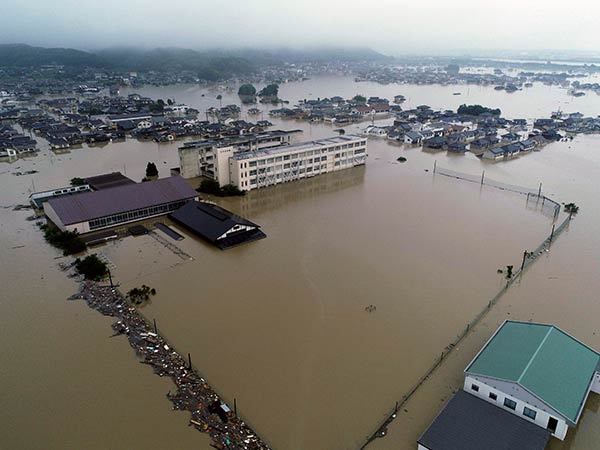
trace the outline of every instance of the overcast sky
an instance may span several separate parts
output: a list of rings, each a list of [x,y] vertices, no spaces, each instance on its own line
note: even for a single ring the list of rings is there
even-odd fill
[[[533,50],[548,49],[600,51],[600,0],[503,0],[218,0],[2,0],[5,6],[0,17],[0,42],[93,49],[122,45],[155,47],[170,46],[193,48],[219,47],[350,46],[367,46],[388,54],[423,52],[442,53],[449,50],[518,49]]]

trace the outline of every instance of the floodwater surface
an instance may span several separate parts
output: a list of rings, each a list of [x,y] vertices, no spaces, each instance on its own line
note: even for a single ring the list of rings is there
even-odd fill
[[[243,198],[217,199],[220,204],[262,225],[267,239],[222,252],[189,235],[176,244],[194,260],[183,260],[151,237],[129,238],[94,249],[110,260],[124,291],[144,283],[157,289],[158,295],[142,310],[182,352],[190,352],[197,368],[229,403],[236,399],[239,413],[274,449],[357,449],[394,405],[505,282],[496,269],[519,265],[523,251],[536,247],[550,232],[552,219],[527,206],[525,196],[431,173],[435,159],[439,166],[492,178],[533,188],[542,181],[544,192],[559,201],[576,201],[582,211],[549,252],[526,273],[458,351],[451,375],[432,379],[414,416],[402,416],[391,426],[390,435],[373,446],[409,449],[452,389],[459,388],[463,367],[504,318],[554,322],[588,344],[600,348],[598,321],[598,230],[597,180],[600,173],[599,137],[583,136],[507,162],[487,163],[470,154],[457,156],[388,144],[385,140],[369,140],[369,158],[366,166],[252,192]],[[0,305],[0,334],[4,343],[0,379],[6,388],[2,396],[0,446],[8,448],[179,449],[209,448],[206,437],[188,427],[186,414],[172,412],[165,394],[173,387],[137,362],[124,338],[111,338],[110,321],[80,303],[64,300],[77,288],[57,267],[61,255],[46,245],[26,211],[12,211],[14,204],[26,203],[29,192],[68,184],[69,178],[120,170],[140,181],[147,161],[156,161],[161,177],[177,164],[177,143],[161,145],[130,140],[101,147],[76,149],[58,156],[46,150],[36,157],[0,165],[0,247],[2,290]],[[540,85],[511,95],[488,88],[462,86],[462,99],[452,95],[458,87],[359,84],[343,77],[324,77],[281,86],[281,98],[292,100],[337,95],[406,95],[411,105],[428,104],[435,108],[455,108],[461,102],[500,106],[508,117],[543,117],[559,107],[591,114],[600,110],[600,97],[571,98],[563,90]],[[202,110],[217,105],[216,92],[191,85],[137,90],[155,98],[174,98]],[[598,401],[592,398],[578,428],[560,448],[587,449],[596,439]],[[278,129],[302,128],[305,140],[333,135],[332,126],[273,120]],[[32,169],[40,172],[20,177],[12,173]],[[223,105],[238,100],[225,91]],[[404,165],[395,161],[401,154],[409,160]],[[364,124],[348,127],[349,132],[360,130]]]

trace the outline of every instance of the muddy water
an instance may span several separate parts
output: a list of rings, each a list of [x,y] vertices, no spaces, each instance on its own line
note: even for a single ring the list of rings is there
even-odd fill
[[[470,155],[454,157],[370,141],[368,166],[251,193],[243,198],[220,201],[262,225],[268,239],[222,253],[189,236],[177,244],[195,259],[184,262],[149,237],[131,238],[98,249],[116,265],[115,273],[125,289],[144,283],[157,288],[158,296],[143,310],[182,351],[191,353],[195,364],[227,400],[237,399],[239,413],[276,449],[355,449],[383,415],[503,283],[495,269],[510,264],[518,265],[523,250],[534,247],[550,231],[550,220],[526,207],[522,196],[430,174],[434,159],[446,167],[478,174],[483,169],[496,179],[535,187],[541,180],[547,192],[581,205],[582,212],[545,260],[537,263],[505,302],[512,308],[497,314],[555,322],[598,348],[600,339],[595,327],[598,255],[596,187],[600,158],[595,151],[600,139],[587,137],[558,144],[506,164],[486,164]],[[2,280],[0,332],[5,344],[0,372],[3,385],[0,442],[6,448],[173,448],[208,448],[206,438],[186,427],[188,417],[172,412],[164,395],[171,386],[135,361],[127,344],[120,338],[109,339],[109,321],[86,309],[84,305],[63,300],[75,287],[56,269],[57,253],[47,247],[27,217],[30,212],[0,209]],[[70,178],[121,169],[134,179],[141,179],[147,161],[156,161],[163,177],[177,162],[176,146],[129,141],[100,148],[81,148],[60,156],[45,152],[38,157],[0,165],[0,206],[24,203],[29,190],[63,185]],[[410,102],[448,108],[468,100],[500,107],[511,117],[546,115],[562,102],[590,114],[593,106],[567,96],[566,91],[542,86],[525,98],[475,87],[456,100],[456,87],[421,87],[356,84],[347,79],[325,78],[282,86],[282,97],[292,99],[330,95],[407,95]],[[187,86],[141,90],[144,94],[183,101],[202,110],[218,104],[215,92]],[[569,444],[574,448],[589,448],[597,414],[587,412]],[[303,128],[306,139],[331,135],[331,126],[283,122],[281,128]],[[437,412],[440,400],[431,395],[419,418],[425,422]],[[11,172],[37,168],[39,174],[17,177]],[[395,161],[399,154],[409,158],[404,165]],[[410,436],[399,448],[413,448]],[[373,304],[377,311],[368,314],[364,307]],[[225,93],[224,104],[235,98]]]

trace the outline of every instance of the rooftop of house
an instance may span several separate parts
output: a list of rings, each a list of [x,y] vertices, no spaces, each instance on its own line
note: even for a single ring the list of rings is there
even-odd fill
[[[197,197],[196,191],[184,180],[179,175],[142,183],[125,184],[106,189],[50,199],[48,203],[53,209],[65,225],[74,224],[112,215],[169,203],[193,199]]]
[[[239,160],[249,159],[279,154],[306,150],[325,146],[329,146],[337,144],[341,145],[351,143],[349,142],[365,141],[366,137],[355,135],[343,135],[319,140],[306,142],[293,145],[282,145],[263,149],[256,151],[251,151],[239,153],[234,155],[234,159]]]
[[[577,422],[587,396],[591,382],[600,362],[600,354],[553,325],[549,325],[525,322],[506,321],[496,332],[476,357],[465,370],[466,374],[479,375],[516,383],[562,414],[573,423]]]
[[[260,226],[221,207],[213,204],[195,201],[189,201],[179,209],[171,214],[171,218],[176,222],[192,230],[201,237],[223,249],[231,247],[246,242],[263,238],[267,236],[263,232],[259,230]],[[250,228],[250,229],[225,238],[221,237],[237,225]]]
[[[542,450],[546,447],[550,433],[542,428],[462,390],[459,390],[451,399],[417,442],[430,450]]]

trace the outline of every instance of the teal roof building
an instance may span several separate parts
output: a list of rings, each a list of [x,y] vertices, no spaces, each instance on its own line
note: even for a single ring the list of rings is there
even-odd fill
[[[600,354],[555,326],[528,322],[505,321],[465,370],[465,391],[478,396],[524,418],[548,429],[556,437],[564,439],[568,426],[576,426],[590,392],[600,392]]]

